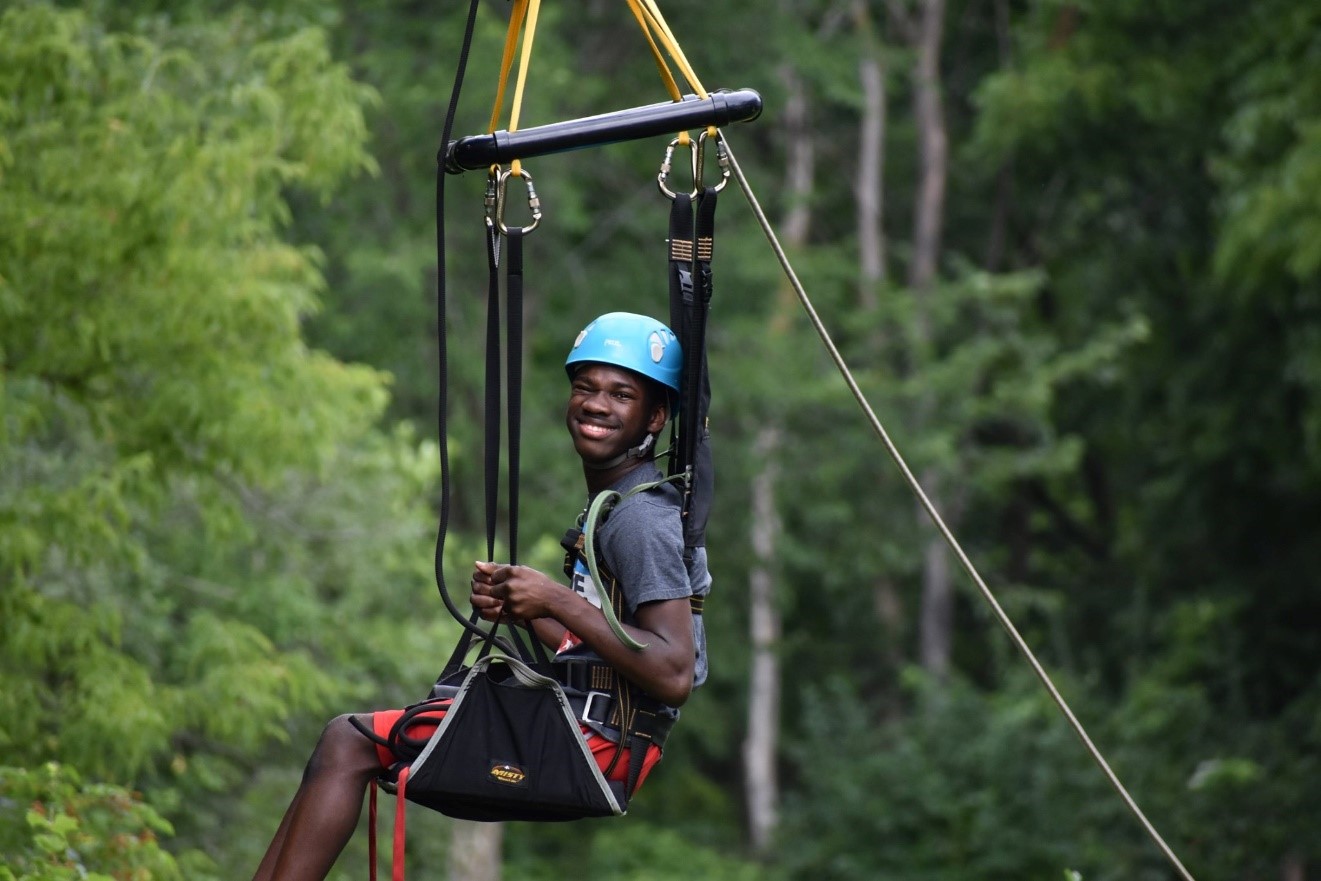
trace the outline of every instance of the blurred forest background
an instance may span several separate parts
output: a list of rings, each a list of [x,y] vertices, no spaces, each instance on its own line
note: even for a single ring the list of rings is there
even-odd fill
[[[1321,4],[1291,0],[672,0],[662,6],[705,86],[759,89],[766,112],[725,132],[860,384],[956,534],[1133,796],[1200,881],[1321,878],[1321,590]],[[467,3],[349,0],[4,0],[0,27],[0,879],[245,879],[257,864],[324,721],[336,712],[402,704],[424,695],[456,637],[431,578],[437,495],[434,163]],[[711,350],[719,489],[712,525],[711,682],[689,702],[663,765],[624,820],[549,826],[460,824],[419,808],[410,818],[409,868],[418,878],[547,879],[1167,880],[1176,876],[1103,778],[917,507],[805,319],[735,186],[720,208]],[[654,183],[667,138],[531,160],[546,219],[529,239],[523,561],[556,571],[559,535],[583,503],[580,475],[561,425],[564,355],[578,328],[602,310],[664,312],[666,203]],[[523,106],[523,127],[666,99],[641,33],[623,1],[547,2]],[[457,497],[445,562],[455,585],[484,552],[481,505],[482,174],[450,179],[450,452]],[[457,135],[485,130],[509,3],[483,4]],[[364,877],[368,845],[357,835],[333,877]]]

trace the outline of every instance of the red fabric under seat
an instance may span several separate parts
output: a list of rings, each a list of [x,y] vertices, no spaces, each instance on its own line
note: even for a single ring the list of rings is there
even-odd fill
[[[587,740],[587,744],[601,771],[605,773],[615,758],[616,744],[585,726],[580,726]],[[435,710],[418,714],[408,727],[407,734],[412,739],[429,739],[445,715],[445,707],[439,707]],[[395,723],[405,713],[403,709],[378,711],[372,714],[372,728],[375,734],[384,739],[388,738]],[[661,749],[654,744],[649,747],[637,785],[639,789],[651,770],[661,758]],[[608,779],[624,782],[627,778],[630,758],[627,748],[615,763],[614,769],[608,773]],[[397,760],[388,748],[377,742],[375,746],[378,759],[384,769],[392,766]]]

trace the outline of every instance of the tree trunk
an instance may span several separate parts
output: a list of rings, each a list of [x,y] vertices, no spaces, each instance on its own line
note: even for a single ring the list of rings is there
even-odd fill
[[[785,217],[781,226],[785,247],[804,248],[808,239],[811,217],[809,200],[813,190],[815,170],[815,147],[809,122],[809,109],[806,88],[797,70],[790,65],[784,65],[779,71],[787,92],[783,113],[785,142],[788,146],[786,157],[784,190],[787,201]]]
[[[864,310],[872,310],[878,305],[877,289],[886,276],[885,260],[883,171],[887,114],[885,68],[866,2],[856,2],[854,9],[856,26],[862,38],[863,48],[858,71],[863,100],[857,173],[854,190],[858,230],[860,270],[859,305]]]
[[[457,820],[451,820],[451,838],[448,864],[449,870],[448,875],[449,881],[501,881],[501,855],[503,831],[503,823],[481,823]]]
[[[917,346],[924,351],[930,347],[930,299],[934,294],[942,241],[948,160],[948,142],[944,119],[940,66],[945,7],[944,0],[922,0],[911,33],[915,56],[912,73],[914,115],[918,130],[920,180],[914,216],[913,257],[908,280],[917,302]],[[941,680],[948,671],[952,645],[953,613],[953,589],[947,552],[941,539],[928,522],[924,510],[917,513],[928,528],[924,553],[920,632],[920,657],[923,668]],[[937,468],[929,467],[922,470],[921,481],[936,509],[941,510],[941,487]],[[924,430],[930,423],[935,402],[928,397],[919,401],[917,425]]]
[[[863,102],[860,126],[858,166],[854,189],[859,245],[858,306],[863,313],[875,312],[879,306],[879,291],[888,277],[886,262],[887,245],[884,229],[885,196],[884,175],[888,109],[885,56],[866,1],[855,0],[853,14],[862,47],[858,70]],[[873,588],[873,601],[884,642],[887,662],[897,669],[903,663],[900,638],[903,604],[892,580],[880,577]],[[872,334],[865,342],[868,353],[877,357],[886,348],[885,332],[878,321]]]
[[[953,594],[948,552],[940,536],[936,534],[934,528],[929,528],[923,556],[923,576],[919,626],[921,667],[939,681],[944,681],[948,672],[952,650],[953,608]],[[922,476],[922,486],[940,511],[939,473],[934,469],[925,469]],[[920,508],[917,515],[925,521],[928,515]]]
[[[747,734],[743,747],[750,844],[755,854],[765,855],[770,849],[778,821],[778,784],[777,761],[781,681],[778,651],[781,628],[781,620],[775,596],[775,551],[781,529],[774,495],[779,475],[777,458],[782,434],[777,425],[767,425],[759,432],[754,449],[755,458],[764,465],[752,480],[752,511],[751,542],[755,560],[749,575],[750,671]]]
[[[914,218],[913,262],[908,283],[920,294],[928,293],[935,282],[942,242],[948,159],[948,141],[943,112],[942,84],[939,71],[944,20],[944,0],[922,0],[915,38],[916,56],[912,70],[914,115],[918,130],[920,180]]]
[[[1008,230],[1009,216],[1014,194],[1012,167],[1012,157],[1003,160],[997,174],[995,197],[984,267],[991,272],[998,272],[1002,267],[1008,245]],[[1013,64],[1013,47],[1010,32],[1010,14],[1008,0],[995,0],[993,7],[996,34],[997,52],[1001,69],[1010,69]]]

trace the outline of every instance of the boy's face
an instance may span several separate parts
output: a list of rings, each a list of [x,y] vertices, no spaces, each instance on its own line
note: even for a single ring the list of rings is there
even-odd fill
[[[668,416],[664,400],[654,400],[647,380],[633,371],[605,364],[587,364],[573,376],[566,414],[566,424],[578,455],[588,464],[609,462],[641,442],[646,435],[663,430]]]

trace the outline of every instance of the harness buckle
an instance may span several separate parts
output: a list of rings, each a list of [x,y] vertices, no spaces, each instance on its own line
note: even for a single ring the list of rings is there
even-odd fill
[[[583,707],[581,722],[591,722],[602,725],[607,725],[611,709],[610,703],[612,699],[609,693],[598,691],[588,691]],[[592,717],[594,703],[598,698],[602,699],[602,703],[605,714],[605,718],[597,719]]]

